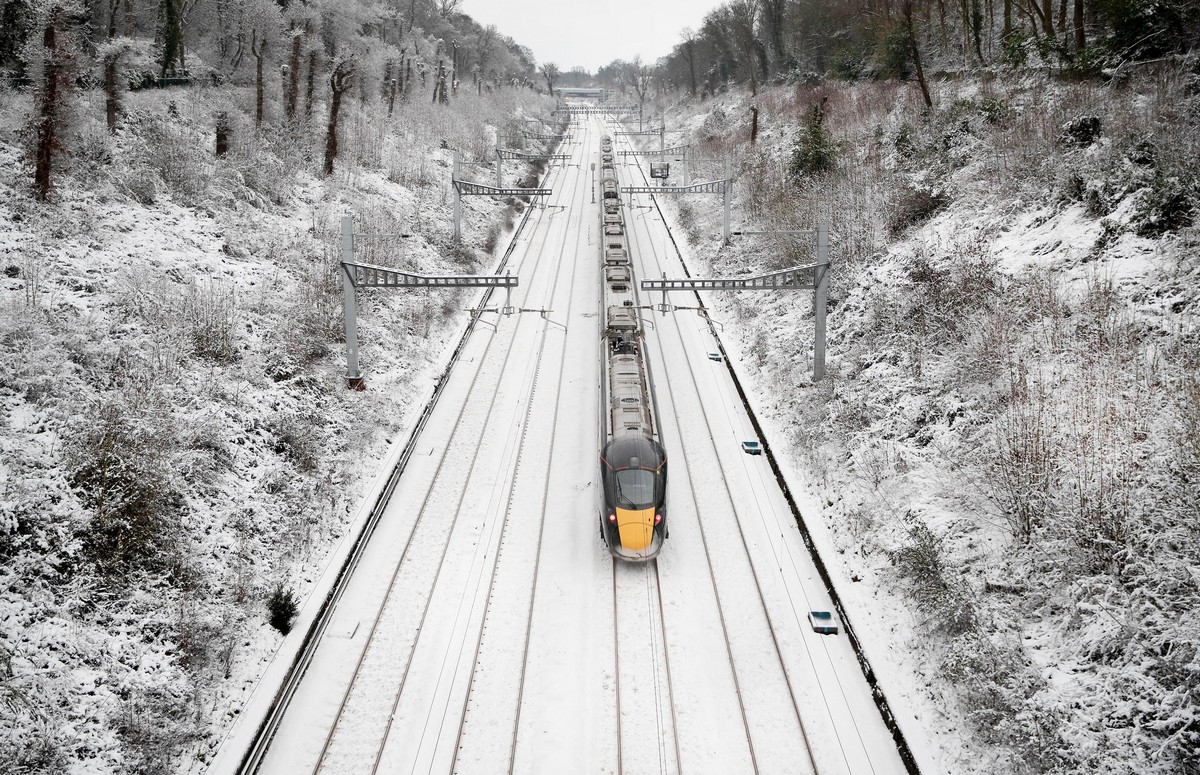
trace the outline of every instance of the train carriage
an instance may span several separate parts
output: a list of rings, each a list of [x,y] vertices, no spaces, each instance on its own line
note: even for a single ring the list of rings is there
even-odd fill
[[[643,329],[637,302],[635,280],[621,207],[619,181],[611,163],[612,149],[611,138],[602,138],[602,169],[600,183],[603,194],[601,263],[603,332],[601,345],[602,381],[601,436],[604,442],[600,457],[599,517],[601,534],[611,554],[624,560],[645,561],[656,557],[668,535],[666,516],[667,458],[659,438],[648,365],[645,358]]]

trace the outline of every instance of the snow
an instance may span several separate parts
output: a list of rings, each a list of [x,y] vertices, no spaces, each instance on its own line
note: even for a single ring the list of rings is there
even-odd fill
[[[509,757],[519,771],[616,771],[618,729],[632,757],[625,768],[723,772],[803,769],[805,736],[821,772],[901,772],[846,638],[813,634],[805,613],[832,607],[766,459],[738,449],[757,434],[736,400],[731,374],[741,383],[861,646],[923,772],[1172,772],[1194,760],[1196,579],[1186,475],[1195,297],[1194,226],[1155,238],[1141,233],[1149,181],[1120,159],[1122,138],[1067,152],[1043,136],[1077,100],[1069,84],[1011,84],[1014,127],[950,132],[916,122],[911,96],[895,85],[846,84],[829,103],[840,148],[864,166],[774,202],[771,176],[783,169],[809,89],[772,88],[760,96],[763,150],[751,151],[730,135],[744,130],[745,95],[671,107],[668,118],[735,154],[735,229],[831,217],[835,239],[828,381],[811,386],[811,308],[806,295],[770,299],[706,295],[727,362],[711,362],[712,332],[690,312],[655,318],[648,340],[672,459],[672,535],[659,561],[662,608],[647,600],[648,567],[613,567],[594,526],[596,285],[572,264],[545,271],[557,256],[590,255],[594,210],[573,166],[554,173],[579,204],[535,211],[511,264],[523,281],[514,303],[549,313],[485,318],[470,336],[300,689],[295,711],[272,749],[272,771],[319,758],[342,695],[351,702],[325,756],[330,772],[380,755],[387,766],[449,762],[478,773]],[[137,95],[127,135],[82,132],[112,163],[81,157],[49,207],[29,204],[17,146],[0,142],[0,536],[5,566],[0,605],[0,672],[7,749],[54,772],[140,771],[170,760],[180,772],[229,771],[270,699],[445,367],[475,299],[363,294],[360,335],[369,391],[344,392],[333,273],[341,214],[356,213],[364,257],[431,272],[463,266],[447,245],[449,152],[435,146],[438,133],[481,147],[513,104],[470,100],[449,120],[421,106],[413,133],[376,139],[360,115],[348,165],[319,181],[255,140],[199,187],[174,172],[203,164],[213,96],[197,91],[176,100],[181,121],[166,122],[163,95]],[[171,551],[104,576],[87,538],[91,514],[77,472],[106,427],[157,451],[144,475],[171,494]],[[661,205],[692,273],[758,272],[806,249],[748,240],[721,247],[717,199]],[[1025,541],[1014,535],[1013,500],[997,464],[1035,421],[1053,443],[1052,510]],[[1170,137],[1168,84],[1144,84],[1149,94],[1086,95],[1149,136]],[[680,271],[654,211],[637,211],[635,238],[644,274]],[[951,192],[943,208],[889,235],[900,190],[918,184]],[[294,630],[285,639],[267,626],[261,600],[280,582],[303,600]],[[469,245],[514,213],[478,198],[464,203]],[[902,123],[945,156],[900,155],[893,140]],[[645,686],[614,666],[642,645],[650,632]],[[968,82],[938,86],[939,105],[997,90]],[[910,563],[922,548],[938,557],[936,584],[922,586]],[[1071,199],[1067,171],[1112,202]],[[371,648],[364,647],[395,571],[396,590]],[[350,686],[357,659],[387,678]],[[1093,529],[1127,545],[1109,560]],[[598,133],[578,129],[579,154]],[[501,348],[518,364],[500,369]]]

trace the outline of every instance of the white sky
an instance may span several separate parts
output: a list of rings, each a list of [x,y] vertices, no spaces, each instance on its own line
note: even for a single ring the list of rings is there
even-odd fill
[[[705,15],[724,0],[463,0],[462,10],[484,25],[495,24],[499,31],[531,49],[539,64],[554,62],[565,72],[578,65],[592,72],[615,59],[630,59],[640,54],[645,62],[651,63],[668,53],[679,40],[679,32],[686,27],[698,28]]]

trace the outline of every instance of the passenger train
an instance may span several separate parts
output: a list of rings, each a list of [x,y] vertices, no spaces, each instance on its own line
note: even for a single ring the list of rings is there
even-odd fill
[[[668,534],[666,509],[667,457],[659,437],[656,406],[644,345],[644,337],[611,139],[607,134],[601,138],[600,185],[603,193],[601,223],[602,244],[601,347],[601,436],[603,443],[600,459],[600,532],[610,552],[617,558],[643,562],[657,556]]]

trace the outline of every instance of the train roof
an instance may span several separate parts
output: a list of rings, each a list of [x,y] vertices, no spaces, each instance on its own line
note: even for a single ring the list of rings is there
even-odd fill
[[[607,464],[614,469],[629,468],[633,467],[654,470],[660,468],[666,461],[666,454],[661,444],[647,436],[625,436],[616,438],[607,444],[602,455]]]

